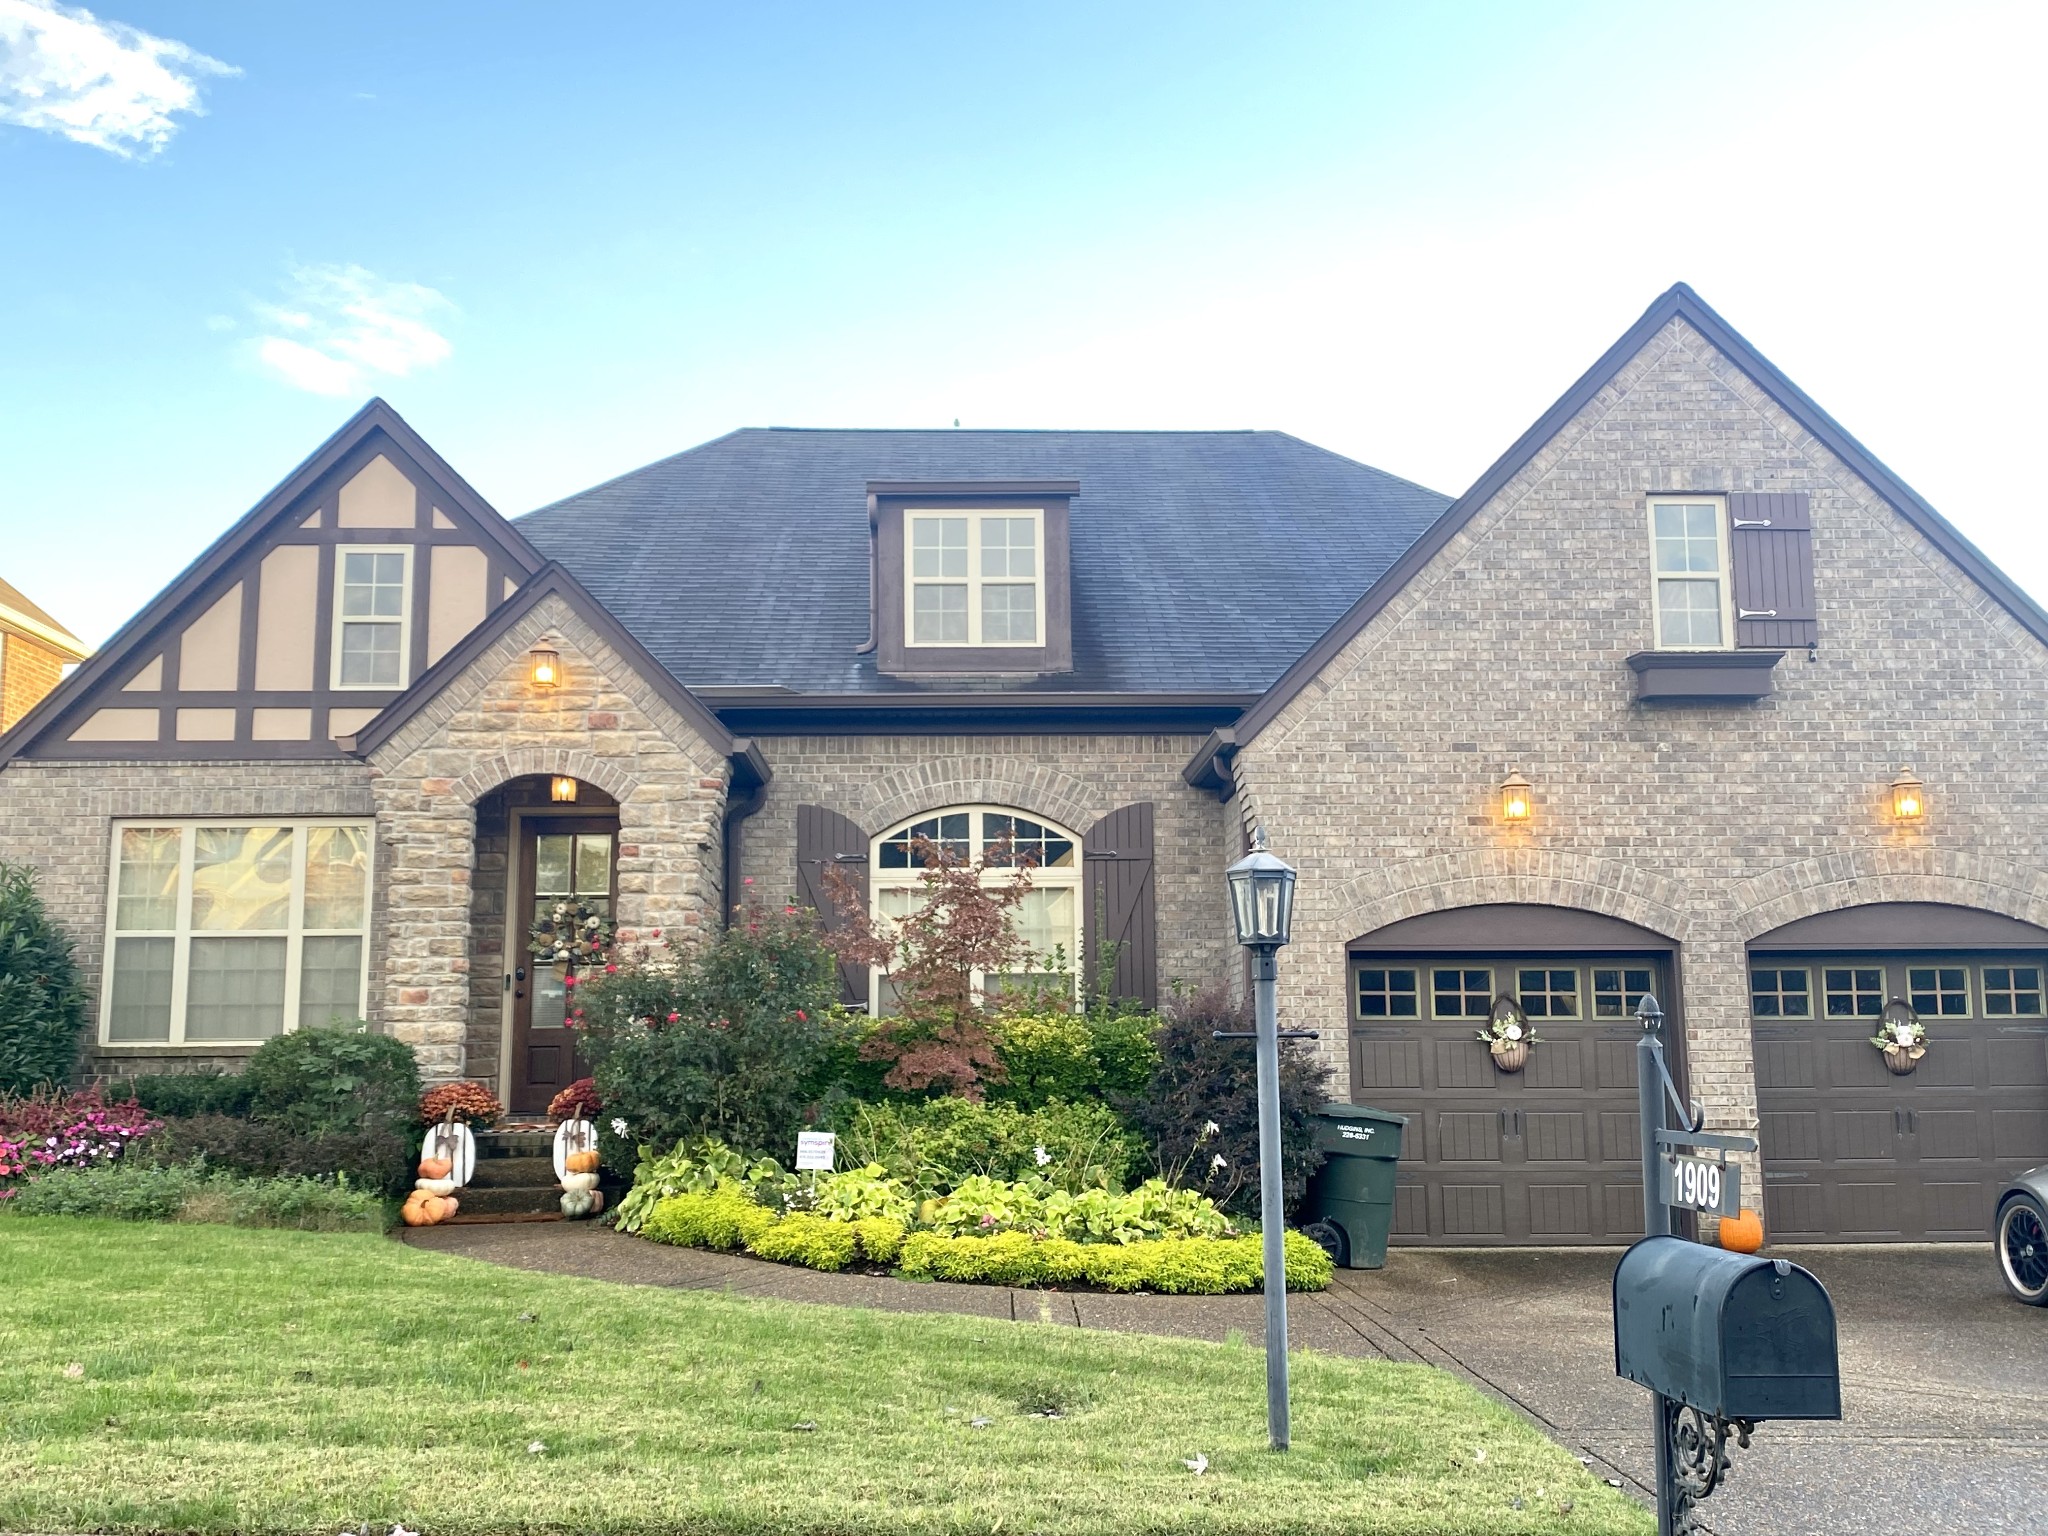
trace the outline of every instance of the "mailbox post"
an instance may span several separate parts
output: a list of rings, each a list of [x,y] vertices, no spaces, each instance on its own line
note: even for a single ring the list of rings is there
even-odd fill
[[[1837,1419],[1841,1417],[1834,1311],[1826,1291],[1809,1272],[1786,1261],[1736,1255],[1671,1236],[1672,1207],[1729,1215],[1739,1209],[1739,1170],[1725,1154],[1757,1149],[1753,1138],[1705,1133],[1703,1106],[1682,1100],[1666,1068],[1660,1033],[1664,1015],[1654,996],[1644,995],[1637,1010],[1645,1238],[1625,1253],[1613,1279],[1617,1374],[1651,1389],[1659,1536],[1685,1536],[1698,1530],[1694,1506],[1713,1492],[1728,1469],[1727,1438],[1746,1448],[1755,1423],[1768,1419]],[[1666,1126],[1666,1104],[1677,1111],[1681,1129]]]

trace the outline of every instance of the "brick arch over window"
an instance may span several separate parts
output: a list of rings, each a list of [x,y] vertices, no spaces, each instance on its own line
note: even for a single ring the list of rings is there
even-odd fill
[[[1564,853],[1489,850],[1406,861],[1373,870],[1339,887],[1331,899],[1328,919],[1315,912],[1314,892],[1304,892],[1304,914],[1320,926],[1324,920],[1348,940],[1406,918],[1461,907],[1498,904],[1575,908],[1614,917],[1681,943],[1687,938],[1690,922],[1682,909],[1683,891],[1673,881],[1620,861]]]
[[[1929,903],[1985,910],[2048,928],[2048,874],[1999,859],[1937,850],[1874,849],[1811,859],[1736,884],[1736,928],[1745,943],[1798,919],[1844,908],[1879,903]]]
[[[1016,764],[993,758],[950,757],[905,767],[880,779],[843,810],[849,818],[876,836],[934,807],[961,805],[1014,806],[1084,834],[1103,813],[1100,797],[1086,783],[1056,769],[1041,766],[1020,769]]]
[[[470,806],[501,785],[521,777],[567,775],[602,788],[623,806],[639,786],[639,781],[610,761],[579,750],[564,748],[527,748],[481,760],[454,785],[455,791]]]

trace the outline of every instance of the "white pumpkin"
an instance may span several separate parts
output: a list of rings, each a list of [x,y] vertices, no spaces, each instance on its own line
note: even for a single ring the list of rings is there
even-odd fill
[[[446,1197],[459,1187],[454,1178],[442,1178],[436,1179],[420,1178],[416,1180],[415,1188],[437,1197]]]
[[[583,1173],[581,1174],[564,1174],[561,1179],[562,1188],[567,1192],[586,1193],[597,1189],[601,1177],[595,1173]]]

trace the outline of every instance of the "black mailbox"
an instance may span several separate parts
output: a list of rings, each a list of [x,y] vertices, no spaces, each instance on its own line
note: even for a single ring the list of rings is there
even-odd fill
[[[1613,1282],[1617,1374],[1709,1415],[1731,1420],[1839,1419],[1841,1415],[1835,1315],[1828,1293],[1811,1273],[1786,1261],[1739,1255],[1676,1237],[1655,1235],[1636,1243],[1621,1257]]]

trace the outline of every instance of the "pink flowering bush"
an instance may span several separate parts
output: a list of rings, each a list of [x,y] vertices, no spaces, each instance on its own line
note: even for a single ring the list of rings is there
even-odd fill
[[[132,1101],[107,1102],[97,1088],[73,1092],[41,1090],[24,1097],[0,1097],[0,1186],[16,1183],[54,1169],[101,1166],[120,1158],[135,1142],[162,1127],[141,1105]],[[10,1192],[0,1187],[0,1199]]]

